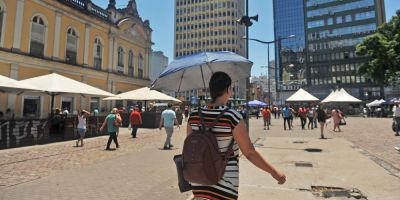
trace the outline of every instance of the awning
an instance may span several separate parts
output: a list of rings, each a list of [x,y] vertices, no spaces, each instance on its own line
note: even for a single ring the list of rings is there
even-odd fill
[[[181,102],[180,100],[155,90],[151,90],[151,89],[147,87],[143,87],[143,88],[138,89],[119,94],[114,97],[109,97],[102,100],[132,100],[145,101],[149,100],[160,101],[170,101]]]

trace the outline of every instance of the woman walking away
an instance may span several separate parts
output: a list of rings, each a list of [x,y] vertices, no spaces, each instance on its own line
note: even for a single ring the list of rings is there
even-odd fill
[[[310,129],[310,125],[311,125],[311,129],[314,129],[314,110],[311,108],[309,108],[307,113],[307,117],[309,121],[308,126],[307,124],[308,129]]]
[[[334,127],[333,131],[336,132],[336,127],[338,130],[338,132],[341,132],[340,125],[339,125],[342,118],[342,116],[338,110],[337,109],[333,109],[332,112],[332,116]]]
[[[83,147],[83,140],[87,129],[86,124],[86,118],[91,114],[88,111],[84,110],[82,110],[78,116],[78,123],[77,130],[78,134],[77,136],[76,147],[80,146],[79,145],[79,140],[81,143],[81,147]]]
[[[323,110],[321,105],[320,105],[317,110],[317,119],[320,125],[321,134],[321,138],[319,139],[325,139],[324,134],[324,127],[325,127],[324,125],[326,121],[327,117],[327,115],[324,110]]]
[[[255,149],[250,140],[243,117],[238,112],[233,109],[229,109],[226,105],[232,94],[231,79],[225,72],[217,72],[212,75],[209,83],[209,87],[212,100],[211,104],[201,108],[201,114],[205,124],[210,125],[219,117],[215,127],[211,131],[216,137],[221,154],[226,152],[233,141],[232,153],[228,160],[223,177],[214,185],[204,185],[192,183],[192,190],[195,200],[234,199],[238,199],[239,181],[239,166],[238,162],[239,148],[247,159],[259,168],[270,174],[281,184],[285,183],[287,177],[281,171],[275,168],[260,155]],[[190,115],[187,127],[187,135],[192,134],[192,130],[199,130],[201,123],[199,109],[195,109]],[[221,117],[217,116],[224,111]]]
[[[103,123],[100,129],[101,133],[106,125],[107,127],[107,131],[109,134],[109,138],[107,143],[106,150],[110,150],[110,145],[112,141],[113,140],[116,145],[116,148],[119,148],[119,146],[117,138],[117,130],[122,120],[117,108],[113,108],[111,112],[106,118]]]

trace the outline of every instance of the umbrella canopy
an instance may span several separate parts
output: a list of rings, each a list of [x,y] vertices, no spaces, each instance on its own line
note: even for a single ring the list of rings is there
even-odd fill
[[[236,81],[250,77],[251,67],[253,63],[247,59],[232,52],[224,51],[222,52],[203,52],[179,58],[170,63],[167,67],[152,84],[152,89],[174,91],[179,92],[194,89],[207,88],[210,79],[213,73],[220,71],[227,73],[231,77],[232,81]]]
[[[28,79],[22,80],[21,83],[34,86],[51,95],[68,94],[74,94],[89,95],[107,97],[112,96],[116,96],[113,94],[108,92],[86,84],[77,81],[60,75],[56,73],[51,73],[53,74],[49,74]]]
[[[142,101],[150,100],[169,101],[181,102],[180,100],[172,97],[163,93],[159,92],[155,90],[151,90],[147,87],[143,87],[143,88],[138,89],[119,94],[114,97],[110,97],[102,99],[104,100],[144,100]]]
[[[256,100],[254,100],[247,103],[249,104],[247,105],[255,107],[258,106],[267,106],[267,104],[263,102]]]
[[[285,100],[288,102],[313,102],[318,101],[320,100],[306,91],[304,89],[300,88],[300,89],[287,99]]]
[[[39,91],[42,90],[37,87],[27,84],[21,82],[5,76],[0,75],[0,91],[3,92],[15,92],[34,91]]]
[[[337,89],[332,95],[332,96],[325,98],[323,103],[358,103],[362,102],[362,101],[358,99],[347,93],[347,91],[342,88],[338,91]]]

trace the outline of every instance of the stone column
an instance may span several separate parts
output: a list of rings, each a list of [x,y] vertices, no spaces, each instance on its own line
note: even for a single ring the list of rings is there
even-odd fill
[[[11,48],[15,51],[20,51],[22,28],[23,22],[24,6],[25,0],[17,0],[17,5],[15,22],[14,29],[13,47]]]
[[[111,72],[113,71],[113,65],[114,61],[113,63],[114,57],[113,58],[114,54],[114,46],[115,38],[115,34],[111,33],[109,35],[109,48],[108,46],[109,52],[109,56],[108,71]]]
[[[84,56],[84,66],[88,66],[89,62],[88,64],[89,56],[89,50],[90,40],[91,42],[90,37],[90,33],[91,25],[89,24],[85,24],[85,39]]]
[[[54,40],[53,57],[52,55],[53,59],[59,60],[57,59],[61,58],[59,57],[60,45],[61,27],[61,23],[62,15],[61,11],[56,10],[56,19]]]

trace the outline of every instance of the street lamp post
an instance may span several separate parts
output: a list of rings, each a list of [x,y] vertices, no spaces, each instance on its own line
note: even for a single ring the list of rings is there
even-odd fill
[[[271,106],[271,99],[270,82],[270,76],[269,72],[270,64],[269,66],[270,58],[270,50],[269,45],[271,44],[275,44],[277,42],[279,43],[281,40],[288,39],[295,37],[295,35],[291,35],[284,37],[279,37],[278,39],[271,41],[264,41],[256,39],[246,37],[248,36],[246,35],[243,39],[255,41],[263,44],[267,44],[267,61],[268,79],[268,88],[269,102],[269,106]],[[274,69],[276,70],[276,66]],[[275,78],[277,77],[276,75]]]

